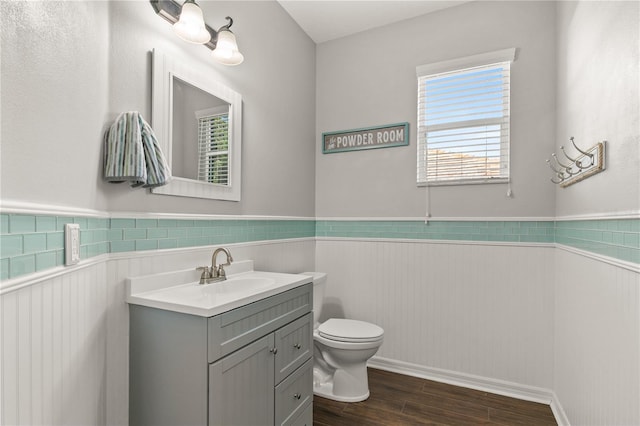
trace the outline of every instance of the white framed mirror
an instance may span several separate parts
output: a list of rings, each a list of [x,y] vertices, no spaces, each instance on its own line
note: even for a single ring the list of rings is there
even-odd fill
[[[169,164],[173,177],[167,185],[152,188],[153,193],[158,194],[232,201],[241,201],[241,158],[242,98],[240,94],[212,78],[194,61],[183,61],[172,58],[157,49],[153,49],[152,73],[152,126]]]

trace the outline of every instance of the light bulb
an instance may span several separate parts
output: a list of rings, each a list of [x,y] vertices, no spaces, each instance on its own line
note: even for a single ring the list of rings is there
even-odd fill
[[[220,63],[227,65],[237,65],[243,62],[244,56],[239,52],[235,36],[229,29],[221,29],[218,33],[216,47],[212,52],[212,57]]]
[[[211,35],[205,27],[202,10],[200,8],[195,2],[194,0],[186,0],[182,7],[179,21],[174,24],[174,32],[182,39],[188,42],[200,44],[204,44],[210,41]]]

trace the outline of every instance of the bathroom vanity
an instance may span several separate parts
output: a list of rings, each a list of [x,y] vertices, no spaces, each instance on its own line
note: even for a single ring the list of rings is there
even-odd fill
[[[255,272],[252,266],[235,265],[236,271],[229,267],[228,280],[218,283],[199,285],[193,270],[128,279],[127,291],[130,310],[130,425],[312,425],[312,358],[313,290],[310,277],[304,275]],[[166,285],[186,281],[186,284]]]

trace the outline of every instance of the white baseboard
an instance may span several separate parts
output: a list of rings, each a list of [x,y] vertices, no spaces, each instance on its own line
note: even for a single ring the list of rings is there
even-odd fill
[[[568,420],[555,394],[552,390],[541,388],[485,377],[447,370],[429,367],[375,356],[366,364],[370,367],[393,372],[463,387],[488,392],[518,399],[550,405],[552,411],[559,426],[569,426]]]
[[[552,392],[553,396],[551,403],[551,409],[557,422],[559,426],[570,426],[569,420],[555,392]]]

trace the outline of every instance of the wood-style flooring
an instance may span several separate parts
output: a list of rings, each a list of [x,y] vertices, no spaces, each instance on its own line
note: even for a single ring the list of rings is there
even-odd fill
[[[313,410],[314,426],[393,425],[523,425],[541,426],[557,424],[549,406],[484,392],[375,369],[368,368],[370,395],[368,400],[357,403],[342,403],[315,396]]]

